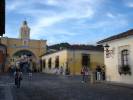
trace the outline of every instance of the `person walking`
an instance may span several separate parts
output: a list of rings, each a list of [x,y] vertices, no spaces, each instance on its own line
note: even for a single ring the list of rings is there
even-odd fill
[[[14,72],[15,80],[15,85],[18,87],[16,88],[20,88],[22,77],[22,72],[20,72],[20,69],[16,69],[16,72]]]
[[[102,66],[102,80],[105,80],[105,66]]]
[[[32,80],[32,71],[30,69],[28,74],[29,80]]]
[[[87,82],[88,77],[89,73],[89,69],[85,66],[83,68],[82,66],[81,72],[82,78],[82,82]]]
[[[85,67],[85,82],[87,82],[88,81],[89,69],[88,67]]]
[[[60,70],[60,74],[63,75],[63,67],[61,65]]]
[[[70,75],[70,68],[67,66],[65,70],[65,75]]]

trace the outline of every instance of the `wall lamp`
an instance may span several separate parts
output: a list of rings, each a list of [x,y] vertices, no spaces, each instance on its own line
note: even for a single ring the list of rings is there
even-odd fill
[[[111,50],[108,48],[111,47],[107,44],[104,46],[105,50],[104,50],[106,53],[106,58],[112,57],[113,53],[114,55],[114,50],[113,49]]]

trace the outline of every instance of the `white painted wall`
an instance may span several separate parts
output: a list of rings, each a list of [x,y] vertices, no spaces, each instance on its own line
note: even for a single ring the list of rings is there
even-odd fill
[[[113,53],[112,57],[106,58],[106,55],[104,51],[104,57],[106,68],[106,75],[107,81],[112,81],[116,82],[125,83],[133,84],[133,36],[129,36],[131,37],[121,38],[123,39],[118,39],[108,42],[107,42],[110,47],[109,49],[114,49],[114,55]],[[126,75],[122,74],[120,75],[118,71],[118,66],[120,63],[120,50],[125,49],[123,48],[128,48],[129,50],[129,62],[131,69],[131,75],[127,74]],[[107,43],[103,44],[104,45]]]

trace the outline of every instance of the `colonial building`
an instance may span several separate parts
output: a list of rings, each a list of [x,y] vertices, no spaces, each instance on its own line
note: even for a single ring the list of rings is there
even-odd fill
[[[13,66],[19,67],[21,67],[17,65],[19,64],[20,66],[20,63],[26,66],[26,64],[27,62],[31,64],[32,68],[30,69],[35,70],[39,70],[40,68],[39,63],[40,59],[39,56],[45,53],[46,53],[46,40],[36,40],[30,39],[30,28],[28,26],[26,21],[25,20],[22,24],[21,28],[20,29],[19,38],[13,38],[5,37],[1,37],[1,43],[6,49],[7,50],[2,49],[0,50],[2,53],[1,55],[5,54],[5,53],[2,52],[6,52],[6,57],[6,59],[2,61],[1,61],[4,65],[0,67],[0,70],[1,72],[3,68],[5,72],[6,71],[10,68],[9,67]],[[4,56],[0,56],[1,57],[0,59],[4,59],[2,57]]]
[[[104,59],[106,67],[106,77],[107,81],[111,81],[123,83],[129,83],[133,84],[133,29],[131,30],[129,30],[125,32],[121,33],[117,35],[112,36],[106,39],[99,41],[98,43],[103,45],[105,47],[104,54]]]
[[[55,68],[56,68],[60,69],[62,65],[63,69],[63,73],[64,72],[67,70],[65,69],[69,69],[70,73],[70,74],[75,75],[79,75],[81,72],[81,68],[84,66],[86,66],[90,68],[91,69],[95,69],[96,66],[99,65],[103,66],[104,61],[102,60],[104,59],[103,54],[103,48],[100,46],[81,45],[73,45],[68,48],[59,48],[61,49],[56,51],[52,50],[54,52],[49,52],[43,55],[41,59],[42,59],[42,71],[46,73],[56,73],[54,72]]]

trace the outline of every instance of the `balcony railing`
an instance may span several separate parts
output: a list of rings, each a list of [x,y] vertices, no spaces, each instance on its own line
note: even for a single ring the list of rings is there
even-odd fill
[[[131,75],[131,69],[129,65],[120,65],[119,68],[119,74],[121,75],[122,74],[126,74],[124,75],[128,74]]]

